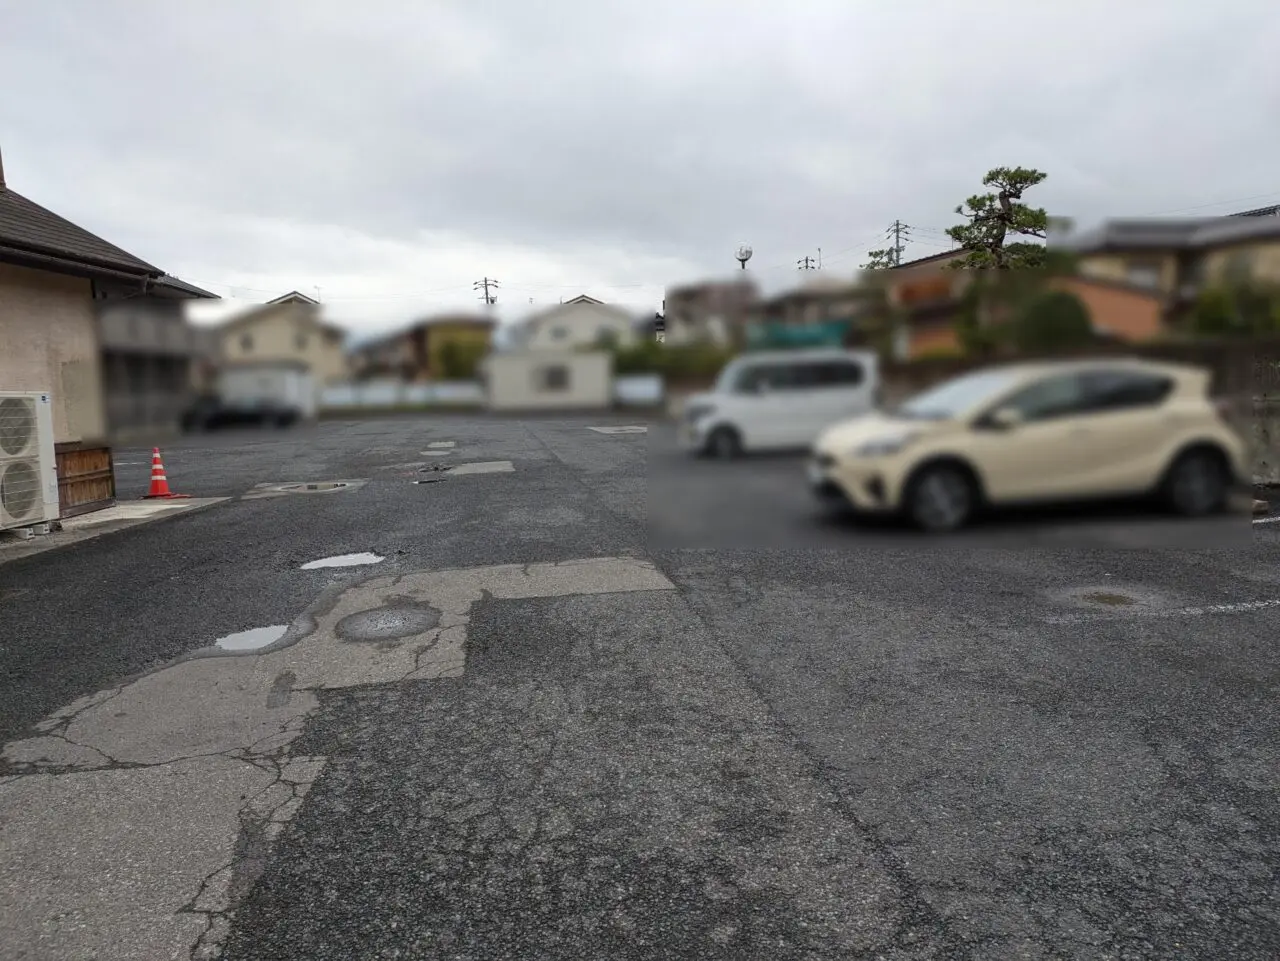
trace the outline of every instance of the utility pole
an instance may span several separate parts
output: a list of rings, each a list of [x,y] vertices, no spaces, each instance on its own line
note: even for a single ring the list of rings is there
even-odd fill
[[[497,299],[496,292],[499,286],[499,281],[486,277],[474,283],[472,288],[478,291],[483,291],[482,298],[486,305],[491,305],[495,304]],[[490,288],[493,288],[494,293],[490,293]]]
[[[799,269],[804,270],[811,270],[815,269],[815,263],[814,258],[807,256],[797,262]]]
[[[890,229],[893,239],[893,245],[890,249],[892,256],[892,260],[893,266],[900,266],[901,262],[901,256],[904,249],[903,239],[910,239],[906,232],[911,228],[899,220],[895,220]]]

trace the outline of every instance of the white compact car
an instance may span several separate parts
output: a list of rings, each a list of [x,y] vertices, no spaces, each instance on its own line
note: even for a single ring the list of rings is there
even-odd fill
[[[925,531],[957,530],[982,508],[1154,495],[1179,515],[1198,517],[1225,511],[1235,490],[1248,491],[1248,449],[1210,393],[1211,373],[1193,366],[1131,358],[1011,364],[967,373],[924,392],[891,411],[851,419],[826,429],[815,443],[809,469],[809,483],[822,500],[857,511],[904,515]]]
[[[879,399],[878,357],[873,353],[828,348],[744,353],[725,366],[711,391],[688,398],[680,425],[680,442],[686,450],[728,459],[744,452],[808,449],[823,430],[833,424],[873,411]]]

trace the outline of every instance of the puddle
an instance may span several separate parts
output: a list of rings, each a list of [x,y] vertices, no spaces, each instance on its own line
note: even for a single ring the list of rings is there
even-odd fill
[[[380,563],[386,559],[384,557],[368,552],[364,552],[333,556],[309,562],[301,566],[300,570],[312,570],[326,568],[335,568],[370,565]]]
[[[227,635],[215,641],[215,646],[222,650],[231,651],[249,651],[262,649],[281,639],[287,631],[287,624],[252,629]]]
[[[438,626],[441,616],[439,611],[425,606],[389,606],[351,614],[335,625],[335,632],[342,640],[354,642],[372,642],[397,640],[426,632]]]

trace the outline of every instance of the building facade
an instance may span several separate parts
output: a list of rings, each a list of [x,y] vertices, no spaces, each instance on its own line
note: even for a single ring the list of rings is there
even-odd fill
[[[320,302],[294,291],[233,318],[217,328],[219,360],[233,364],[271,362],[301,363],[311,375],[318,387],[344,382],[349,376],[345,346],[346,335],[344,329],[322,321]]]

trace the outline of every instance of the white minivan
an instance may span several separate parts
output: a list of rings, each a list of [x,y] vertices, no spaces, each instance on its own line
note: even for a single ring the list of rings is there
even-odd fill
[[[834,423],[875,410],[879,400],[879,379],[876,353],[829,348],[750,352],[739,356],[723,368],[712,390],[687,399],[679,428],[682,448],[727,459],[745,452],[807,449],[823,430]]]

